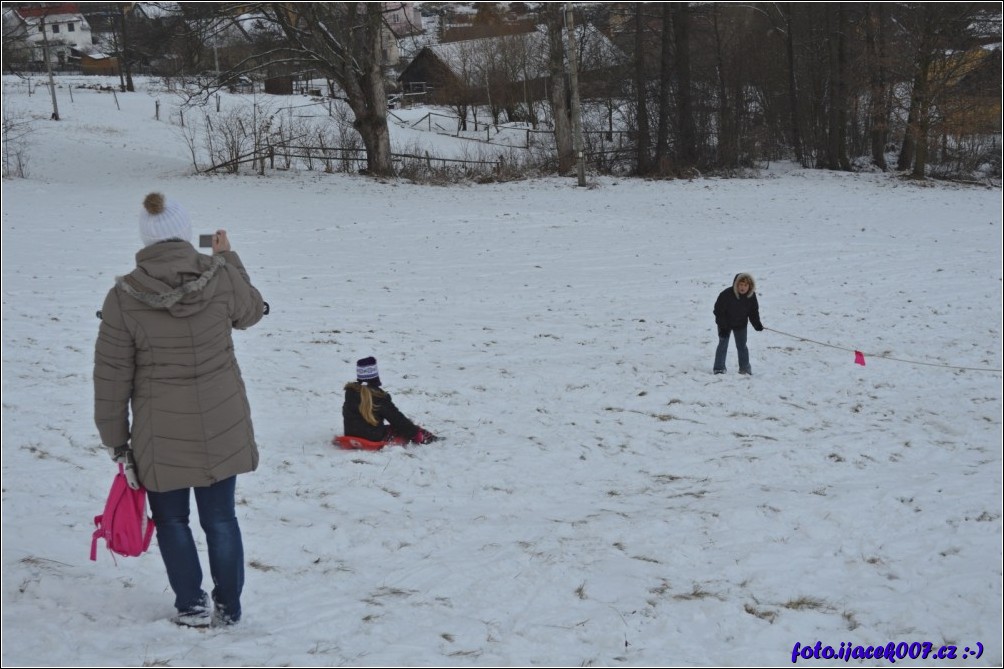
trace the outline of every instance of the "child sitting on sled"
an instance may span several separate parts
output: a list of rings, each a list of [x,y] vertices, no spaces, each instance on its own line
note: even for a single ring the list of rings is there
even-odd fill
[[[344,431],[345,437],[355,437],[374,442],[381,442],[426,444],[438,440],[436,436],[418,426],[406,417],[394,404],[389,393],[382,389],[376,359],[372,356],[357,361],[357,381],[346,384],[343,408]]]

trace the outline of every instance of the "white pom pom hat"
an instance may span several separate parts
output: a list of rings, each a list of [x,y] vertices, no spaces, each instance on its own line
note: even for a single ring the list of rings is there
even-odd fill
[[[192,236],[192,228],[189,216],[185,209],[177,202],[166,198],[162,193],[151,193],[146,196],[143,203],[144,211],[140,214],[139,223],[140,237],[145,247],[169,239],[178,239],[191,242]]]

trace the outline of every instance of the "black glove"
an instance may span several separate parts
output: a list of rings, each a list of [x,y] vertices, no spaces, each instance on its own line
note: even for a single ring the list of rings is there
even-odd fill
[[[128,444],[117,447],[106,447],[107,450],[112,461],[118,464],[125,464],[127,458],[130,453],[130,448]]]
[[[758,325],[754,325],[754,329],[758,332],[762,331],[764,330],[764,326],[761,324],[756,324]]]

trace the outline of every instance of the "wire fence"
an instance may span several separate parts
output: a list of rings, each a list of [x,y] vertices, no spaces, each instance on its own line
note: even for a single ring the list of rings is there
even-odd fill
[[[318,167],[327,172],[355,172],[364,171],[368,164],[367,151],[363,148],[326,147],[303,145],[270,144],[199,170],[204,173],[223,171],[236,172],[244,165],[249,165],[261,175],[267,169],[288,169],[295,160],[311,169]],[[481,160],[445,158],[429,154],[391,153],[391,158],[397,171],[401,172],[410,165],[421,165],[432,171],[454,168],[467,172],[502,171],[507,164],[503,156],[496,160]],[[277,157],[281,167],[276,167]]]

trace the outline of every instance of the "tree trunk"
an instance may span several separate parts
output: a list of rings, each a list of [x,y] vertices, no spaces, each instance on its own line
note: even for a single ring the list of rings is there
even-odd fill
[[[836,91],[837,95],[837,137],[836,144],[838,169],[850,172],[851,166],[847,150],[848,108],[849,103],[847,61],[847,35],[848,31],[847,10],[845,3],[836,3],[838,32],[837,37],[837,69],[838,75]]]
[[[907,134],[913,136],[914,144],[914,155],[912,176],[916,178],[924,178],[926,173],[926,166],[928,154],[928,139],[930,120],[929,80],[930,70],[930,62],[925,60],[922,64],[917,78],[920,83],[919,92],[916,88],[912,100],[916,102],[917,112],[912,128],[908,128]],[[913,101],[910,108],[912,113]]]
[[[885,148],[888,136],[888,121],[885,64],[885,31],[884,27],[886,10],[883,3],[869,3],[866,7],[866,46],[868,55],[870,82],[869,118],[871,151],[873,164],[884,171],[889,169],[885,158]]]
[[[912,177],[923,178],[926,173],[932,92],[931,74],[933,65],[943,48],[939,46],[938,34],[945,22],[945,15],[937,8],[928,3],[922,3],[916,9],[920,14],[920,29],[915,58],[915,77],[907,128],[899,162],[900,169],[905,170],[913,166]]]
[[[845,137],[847,109],[847,101],[844,65],[846,59],[843,32],[845,28],[845,13],[842,3],[836,3],[829,8],[836,12],[836,30],[832,29],[833,17],[828,12],[827,23],[832,28],[828,31],[829,51],[829,103],[827,133],[827,167],[832,170],[849,169],[849,162],[847,158]]]
[[[787,31],[786,40],[786,53],[788,65],[788,91],[791,122],[792,144],[796,158],[800,164],[807,167],[802,145],[801,130],[802,122],[797,91],[796,62],[794,54],[794,31],[792,15],[792,3],[785,3],[785,18]]]
[[[122,65],[125,75],[125,91],[134,92],[135,90],[131,72],[131,61],[128,52],[129,46],[127,28],[127,18],[126,13],[128,10],[127,6],[121,9],[122,43],[122,52],[121,50]]]
[[[565,81],[565,52],[562,32],[564,12],[560,3],[547,3],[544,10],[547,23],[549,48],[548,57],[548,68],[550,80],[549,92],[550,96],[559,174],[566,174],[572,170],[575,165],[574,146],[572,137],[568,97]]]
[[[390,148],[389,130],[387,124],[387,98],[385,89],[382,62],[381,33],[383,25],[382,10],[380,4],[366,3],[364,20],[366,28],[363,47],[361,51],[371,57],[358,63],[359,96],[363,104],[356,112],[355,126],[362,138],[367,151],[368,173],[376,175],[389,176],[394,174]]]
[[[696,166],[698,161],[697,150],[696,125],[693,110],[692,80],[690,50],[690,7],[688,2],[682,2],[677,5],[673,19],[674,34],[676,47],[678,83],[677,90],[677,124],[678,128],[677,151],[678,161],[682,167],[690,168]]]
[[[726,77],[724,47],[718,17],[718,5],[712,5],[712,11],[717,70],[719,125],[718,130],[718,164],[723,167],[730,168],[736,167],[738,162],[737,141],[735,134],[735,118],[730,107]]]
[[[914,81],[910,107],[908,113],[907,122],[903,140],[897,162],[897,169],[903,171],[910,168],[914,160],[916,144],[917,124],[917,120],[919,108],[919,103],[917,97],[919,89],[924,85],[919,80],[919,75],[916,75]]]
[[[656,147],[655,160],[660,174],[665,175],[669,174],[672,168],[669,145],[669,132],[670,106],[672,79],[672,43],[671,39],[672,31],[671,8],[670,3],[663,3],[661,11],[661,30],[660,41],[661,45],[660,60],[659,95]]]
[[[647,106],[647,79],[645,69],[644,31],[645,27],[643,10],[645,3],[634,3],[635,19],[635,81],[637,113],[637,162],[636,169],[638,174],[644,175],[651,173],[652,169],[650,125]]]

